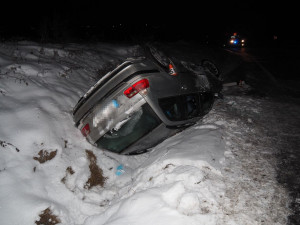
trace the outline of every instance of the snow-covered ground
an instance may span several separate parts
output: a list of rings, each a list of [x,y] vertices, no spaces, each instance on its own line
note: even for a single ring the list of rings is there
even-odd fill
[[[201,224],[236,225],[275,224],[286,224],[290,211],[287,207],[290,201],[286,190],[276,182],[276,163],[274,141],[265,134],[271,132],[275,126],[262,126],[260,121],[268,120],[276,107],[266,98],[258,98],[248,95],[225,95],[224,100],[217,100],[212,111],[195,125],[172,137],[155,147],[148,153],[136,156],[121,156],[98,149],[89,144],[74,125],[71,112],[78,99],[97,81],[97,77],[115,63],[135,54],[136,46],[102,43],[90,45],[68,44],[70,45],[39,44],[31,42],[1,43],[0,48],[0,225],[35,224],[96,225],[147,224],[197,225]],[[297,113],[300,109],[295,106],[289,108]],[[270,105],[269,116],[264,108]],[[246,87],[235,87],[242,92]]]

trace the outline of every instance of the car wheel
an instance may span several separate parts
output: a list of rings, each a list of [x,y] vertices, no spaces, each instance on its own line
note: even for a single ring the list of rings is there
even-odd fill
[[[152,46],[149,46],[149,51],[152,57],[164,68],[168,69],[169,67],[170,61],[169,59],[163,52]]]
[[[220,72],[219,70],[214,63],[209,60],[205,59],[206,60],[203,60],[201,64],[203,68],[207,70],[213,75],[218,78],[220,78]]]

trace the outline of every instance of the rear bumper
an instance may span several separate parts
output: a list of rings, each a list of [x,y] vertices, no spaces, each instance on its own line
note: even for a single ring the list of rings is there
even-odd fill
[[[125,62],[112,71],[107,74],[102,78],[80,99],[76,105],[73,110],[73,119],[77,127],[81,119],[97,104],[106,98],[120,86],[125,83],[137,74],[142,73],[142,74],[155,73],[159,73],[159,71],[149,60],[145,60],[141,64],[140,61],[132,62],[131,61]]]

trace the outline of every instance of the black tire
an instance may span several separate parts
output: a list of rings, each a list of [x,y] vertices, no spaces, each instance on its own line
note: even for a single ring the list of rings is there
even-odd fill
[[[213,75],[217,78],[220,78],[220,72],[216,65],[212,62],[209,60],[206,59],[202,60],[201,64],[203,68],[207,70]]]
[[[161,51],[156,48],[152,47],[150,47],[150,51],[152,55],[157,61],[160,65],[166,68],[168,68],[170,61],[168,57]]]
[[[144,45],[144,47],[145,52],[147,58],[148,57],[153,60],[160,66],[165,70],[168,71],[169,67],[170,60],[168,56],[167,56],[160,50],[154,45],[152,44],[148,44]]]

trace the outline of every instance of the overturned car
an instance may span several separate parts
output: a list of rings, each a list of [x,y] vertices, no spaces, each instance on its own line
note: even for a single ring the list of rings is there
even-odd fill
[[[219,72],[217,68],[214,64],[206,60],[198,64],[181,61],[179,59],[168,56],[154,46],[148,45],[143,47],[144,52],[144,56],[128,60],[119,65],[113,70],[104,75],[78,102],[73,110],[73,117],[75,124],[90,143],[100,148],[120,154],[136,154],[143,153],[169,137],[181,131],[196,122],[211,110],[216,96],[222,90],[222,83],[218,78]]]

